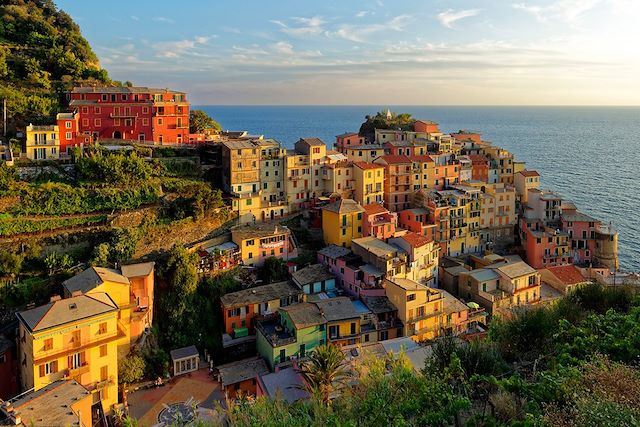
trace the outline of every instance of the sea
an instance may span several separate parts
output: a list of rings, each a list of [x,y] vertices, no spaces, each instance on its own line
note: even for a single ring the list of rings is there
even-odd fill
[[[301,137],[319,137],[331,147],[336,135],[346,132],[357,132],[366,115],[388,110],[412,114],[414,118],[438,121],[443,132],[454,132],[461,129],[479,131],[484,139],[512,152],[518,160],[525,161],[528,169],[535,169],[542,175],[542,189],[555,190],[576,204],[581,211],[613,226],[619,233],[620,269],[626,271],[640,271],[640,107],[564,107],[411,106],[194,106],[205,111],[227,130],[240,130],[278,140],[288,149]]]

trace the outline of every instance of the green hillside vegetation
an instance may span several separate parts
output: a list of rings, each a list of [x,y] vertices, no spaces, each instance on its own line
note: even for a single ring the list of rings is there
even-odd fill
[[[365,122],[361,124],[359,131],[359,135],[365,137],[367,141],[373,141],[375,138],[375,129],[390,129],[413,130],[413,125],[416,121],[411,114],[405,113],[399,113],[391,112],[391,119],[387,118],[386,112],[379,111],[373,116],[369,115],[365,116]]]
[[[0,98],[6,98],[11,130],[30,123],[45,123],[53,118],[58,111],[63,94],[78,83],[111,83],[106,70],[100,68],[98,58],[82,35],[79,27],[68,14],[58,9],[51,0],[5,0],[0,7]]]
[[[312,387],[313,399],[292,404],[262,397],[234,403],[227,413],[231,426],[452,426],[640,426],[640,371],[637,364],[640,356],[640,299],[627,288],[605,289],[597,285],[588,285],[550,307],[540,307],[518,312],[513,319],[493,321],[487,339],[468,343],[447,336],[432,344],[433,351],[420,374],[414,371],[405,357],[365,358],[355,366],[356,385],[339,388],[337,397],[328,405],[323,404],[322,387]]]

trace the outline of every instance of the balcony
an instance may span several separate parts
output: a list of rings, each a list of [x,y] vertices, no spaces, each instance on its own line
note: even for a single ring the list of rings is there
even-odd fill
[[[423,320],[429,319],[435,317],[441,316],[444,313],[441,311],[436,311],[434,312],[426,313],[422,315],[412,317],[407,319],[407,323],[414,323]]]
[[[262,334],[272,347],[279,347],[294,343],[296,342],[296,338],[295,333],[289,331],[278,322],[278,317],[270,320],[260,321],[256,322],[256,329]]]
[[[76,378],[86,373],[90,372],[90,367],[89,365],[86,361],[84,364],[76,368],[71,368],[67,369],[64,375],[65,377],[72,378]]]
[[[37,354],[37,358],[34,359],[34,364],[38,364],[45,363],[52,360],[88,349],[89,348],[99,346],[126,336],[124,325],[118,322],[118,330],[113,332],[97,335],[95,339],[89,339],[85,336],[79,341],[61,347],[39,352]]]

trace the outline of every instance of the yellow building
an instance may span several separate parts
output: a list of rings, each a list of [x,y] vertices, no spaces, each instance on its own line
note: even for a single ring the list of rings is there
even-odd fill
[[[378,164],[362,162],[355,162],[353,167],[354,179],[354,200],[363,205],[367,205],[373,203],[378,203],[382,204],[384,201],[384,183],[385,175],[384,166]]]
[[[314,302],[322,315],[326,320],[326,332],[327,342],[341,347],[345,345],[352,345],[360,342],[361,324],[361,319],[349,297],[336,297]]]
[[[154,281],[154,262],[142,263],[122,266],[122,272],[111,269],[99,267],[92,267],[63,282],[65,297],[71,297],[75,295],[84,294],[90,296],[106,293],[115,302],[119,309],[118,319],[121,329],[126,333],[118,342],[118,352],[120,357],[126,356],[145,330],[151,328],[152,324]]]
[[[430,215],[437,214],[441,231],[437,234],[437,238],[446,254],[452,256],[468,253],[475,253],[480,252],[480,218],[481,214],[480,203],[480,189],[467,186],[457,185],[454,189],[429,192],[427,206],[430,211]],[[448,212],[448,218],[442,218],[445,208]]]
[[[411,337],[417,341],[432,339],[440,335],[443,326],[444,298],[440,291],[408,279],[394,278],[392,279],[385,279],[384,283],[387,296],[394,306],[398,308],[398,316],[404,325],[404,335]]]
[[[273,257],[288,260],[298,256],[297,245],[295,244],[293,235],[287,227],[283,225],[265,224],[258,224],[254,225],[239,225],[231,229],[232,241],[238,246],[240,253],[240,260],[245,265],[258,267],[263,265],[266,258]]]
[[[322,207],[322,225],[324,241],[326,245],[334,245],[346,247],[351,247],[351,240],[362,237],[362,223],[364,208],[358,203],[351,199],[343,199]]]
[[[361,162],[372,163],[374,159],[384,155],[384,150],[382,146],[374,144],[367,144],[369,145],[364,145],[346,148],[345,153],[349,161],[356,162]]]
[[[517,172],[514,176],[514,184],[516,189],[517,195],[520,201],[523,206],[527,204],[528,200],[528,193],[530,189],[540,190],[540,176],[538,172],[533,170],[525,170]]]
[[[251,200],[250,205],[247,205],[248,198],[243,205],[239,205],[240,209],[252,212],[257,221],[266,221],[276,219],[286,215],[289,211],[286,198],[285,189],[285,158],[286,150],[282,148],[279,142],[271,139],[254,140],[260,151],[260,179],[259,200]]]
[[[354,168],[351,162],[345,160],[323,165],[322,170],[322,176],[324,183],[324,189],[323,193],[328,196],[340,197],[342,199],[352,199],[354,194]]]
[[[389,239],[389,244],[397,246],[404,250],[408,255],[408,262],[406,274],[406,278],[421,283],[429,285],[436,286],[438,282],[438,263],[440,246],[435,244],[431,238],[410,231],[401,236]]]
[[[317,138],[301,138],[295,145],[295,152],[286,154],[285,163],[285,182],[287,202],[290,210],[293,212],[304,208],[304,203],[314,198],[321,196],[324,191],[324,185],[322,174],[322,167],[325,162],[327,153],[326,144],[321,140]]]
[[[21,382],[22,388],[27,390],[32,388],[37,391],[56,381],[63,379],[74,379],[93,394],[93,405],[101,403],[104,412],[110,412],[112,405],[118,402],[118,342],[126,336],[126,332],[118,320],[118,305],[105,293],[97,293],[92,295],[80,295],[65,299],[54,297],[50,303],[28,310],[17,313],[19,324],[19,350]]]
[[[60,147],[59,130],[58,125],[36,126],[31,124],[26,127],[26,142],[25,149],[26,157],[31,160],[41,160],[58,159]]]
[[[498,178],[498,182],[506,184],[514,184],[514,158],[513,154],[506,150],[496,146],[489,146],[484,147],[484,153],[492,159],[491,168],[497,170]]]
[[[222,188],[233,195],[232,210],[237,213],[241,223],[254,222],[258,217],[261,204],[260,188],[261,184],[260,169],[261,151],[258,145],[252,140],[233,140],[223,142],[222,147]]]
[[[434,188],[435,184],[435,162],[429,155],[415,155],[410,157],[412,164],[411,187],[414,192],[421,190]]]
[[[501,261],[476,270],[459,272],[459,296],[470,299],[483,306],[490,315],[501,314],[514,307],[531,304],[539,303],[541,290],[540,279],[540,274],[530,266],[521,260],[514,261]]]

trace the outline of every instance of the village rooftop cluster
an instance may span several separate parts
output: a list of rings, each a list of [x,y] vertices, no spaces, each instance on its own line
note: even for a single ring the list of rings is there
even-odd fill
[[[275,140],[240,132],[189,134],[189,105],[183,92],[145,88],[90,88],[75,88],[69,95],[69,112],[59,114],[56,126],[27,126],[25,155],[32,160],[64,158],[76,147],[102,143],[203,144],[214,159],[220,184],[238,221],[228,238],[194,246],[200,257],[199,270],[203,275],[239,267],[259,269],[271,256],[286,261],[290,276],[286,281],[256,286],[222,296],[220,308],[224,321],[223,339],[227,359],[239,359],[216,367],[221,385],[229,399],[241,395],[276,395],[276,390],[292,401],[308,396],[296,386],[303,381],[294,369],[314,348],[331,343],[355,358],[354,347],[394,353],[404,348],[413,360],[424,361],[424,343],[449,333],[465,338],[484,334],[490,320],[538,304],[546,304],[587,282],[609,283],[618,266],[617,234],[611,226],[585,214],[555,192],[541,188],[541,177],[506,150],[491,144],[474,131],[442,132],[436,122],[417,119],[410,130],[376,129],[371,140],[355,132],[338,135],[332,147],[316,137],[301,137],[291,151]],[[54,297],[49,304],[20,312],[18,350],[21,397],[1,407],[17,424],[27,417],[73,425],[90,425],[92,410],[109,415],[118,405],[118,364],[153,323],[154,263],[124,265],[117,270],[92,267],[63,283],[64,298]],[[322,235],[325,247],[317,251],[315,264],[299,265],[293,262],[303,244],[284,222],[299,216],[309,229]],[[171,349],[173,376],[200,369],[200,348]],[[68,397],[68,410],[56,414],[48,408],[59,403],[60,395]]]

